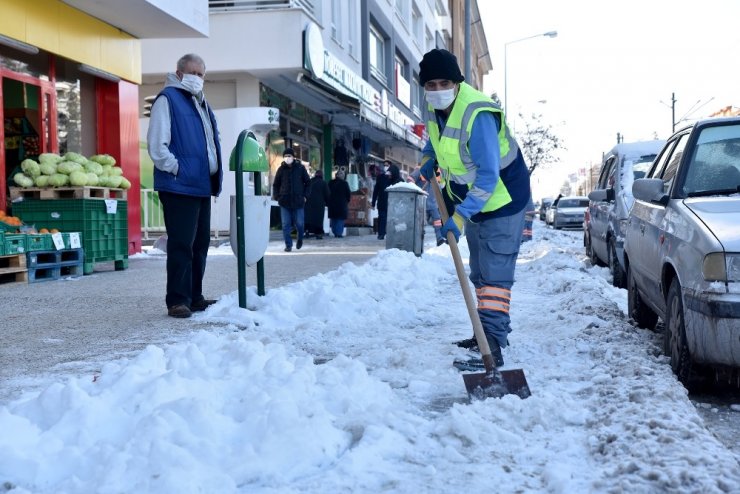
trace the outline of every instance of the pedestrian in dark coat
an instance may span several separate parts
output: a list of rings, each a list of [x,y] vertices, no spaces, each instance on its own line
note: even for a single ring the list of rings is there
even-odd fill
[[[296,249],[300,249],[303,243],[304,233],[304,209],[310,178],[306,169],[299,159],[295,159],[293,148],[286,148],[283,154],[284,159],[277,171],[273,183],[273,199],[277,200],[281,210],[281,220],[286,252],[290,252],[292,248],[292,242],[291,233],[294,225],[297,231]]]
[[[331,231],[336,238],[342,238],[344,232],[345,222],[348,216],[349,210],[349,203],[351,199],[351,193],[349,185],[345,179],[345,173],[341,170],[336,172],[335,178],[331,180],[329,184],[330,196],[328,207],[328,216],[330,220]]]
[[[384,168],[378,176],[376,182],[373,192],[372,205],[374,209],[377,204],[378,218],[378,239],[383,240],[385,236],[386,232],[388,205],[388,194],[386,189],[391,186],[402,181],[399,168],[388,160],[384,161]]]
[[[323,239],[324,230],[323,226],[325,210],[330,198],[330,193],[328,185],[324,180],[322,171],[318,170],[310,181],[308,187],[308,194],[305,209],[306,210],[305,217],[306,237],[313,233],[318,240]]]

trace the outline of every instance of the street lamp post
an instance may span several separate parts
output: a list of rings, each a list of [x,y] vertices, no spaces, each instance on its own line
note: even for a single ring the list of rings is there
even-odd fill
[[[515,43],[535,38],[541,37],[545,37],[552,38],[557,37],[557,31],[550,31],[538,34],[510,41],[504,44],[504,110],[508,112],[508,87],[507,58],[508,46]]]

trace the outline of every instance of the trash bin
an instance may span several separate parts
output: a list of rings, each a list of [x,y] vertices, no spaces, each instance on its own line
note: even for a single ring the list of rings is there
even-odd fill
[[[388,198],[388,212],[386,230],[386,249],[395,248],[411,252],[420,257],[423,250],[423,242],[426,194],[417,187],[395,187],[387,188]]]

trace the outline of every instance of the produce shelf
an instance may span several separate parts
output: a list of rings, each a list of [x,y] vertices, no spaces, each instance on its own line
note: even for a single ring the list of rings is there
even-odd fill
[[[57,199],[106,199],[127,200],[127,190],[116,188],[89,186],[78,186],[74,187],[60,187],[56,188],[46,187],[30,187],[26,188],[16,187],[10,187],[10,195],[11,201],[22,199],[52,200]]]

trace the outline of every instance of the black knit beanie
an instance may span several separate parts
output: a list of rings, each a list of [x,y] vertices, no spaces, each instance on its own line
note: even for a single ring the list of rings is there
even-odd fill
[[[433,49],[425,54],[419,65],[420,69],[419,77],[421,86],[426,84],[429,80],[442,79],[449,80],[456,83],[464,81],[464,77],[461,72],[455,55],[444,49]]]

